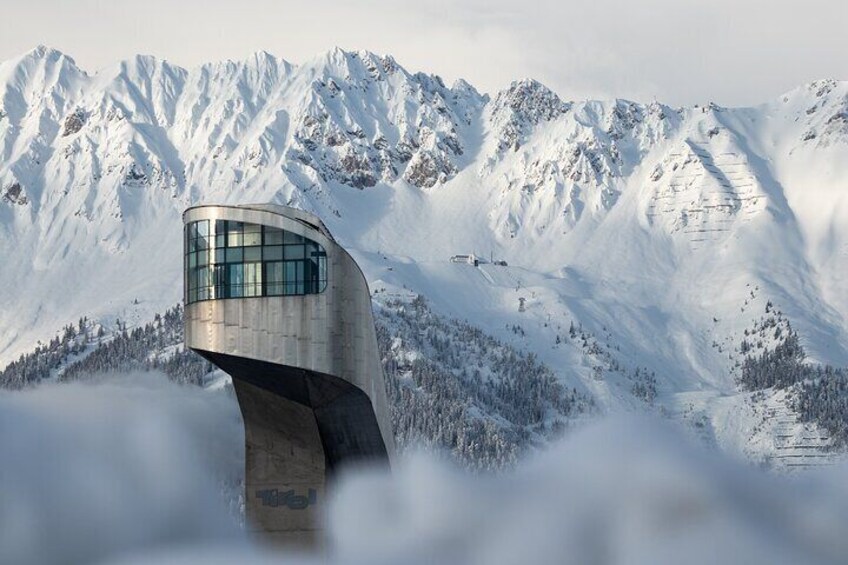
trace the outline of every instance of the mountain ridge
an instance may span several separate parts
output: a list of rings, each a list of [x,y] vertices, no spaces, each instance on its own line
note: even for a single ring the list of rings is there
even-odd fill
[[[266,53],[185,69],[154,57],[136,57],[89,75],[60,51],[41,48],[0,65],[0,257],[0,366],[84,315],[105,325],[115,318],[143,320],[170,307],[181,295],[181,212],[200,202],[272,201],[317,212],[363,267],[371,287],[414,291],[427,297],[435,311],[465,319],[524,350],[534,352],[569,385],[594,396],[605,410],[631,406],[630,383],[610,367],[656,371],[658,401],[672,411],[683,396],[699,391],[735,396],[735,349],[761,314],[760,300],[776,303],[791,321],[812,361],[848,366],[848,82],[825,80],[803,85],[756,107],[726,108],[712,104],[677,109],[654,101],[567,101],[535,79],[520,80],[490,97],[460,79],[449,87],[436,75],[406,71],[392,56],[335,49],[297,66]],[[615,364],[560,343],[571,321],[608,340]],[[450,255],[470,252],[509,263],[508,267],[467,268],[447,262]]]

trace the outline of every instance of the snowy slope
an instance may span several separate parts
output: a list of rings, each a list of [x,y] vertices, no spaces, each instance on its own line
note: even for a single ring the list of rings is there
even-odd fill
[[[0,366],[51,337],[54,330],[85,315],[108,326],[118,317],[132,325],[170,307],[181,295],[181,212],[193,203],[275,201],[316,211],[361,263],[374,289],[421,292],[439,312],[469,321],[502,340],[538,354],[569,385],[591,394],[607,409],[641,410],[645,403],[630,394],[636,368],[657,373],[658,404],[678,411],[681,395],[702,391],[706,411],[726,411],[727,398],[738,400],[733,350],[770,300],[786,314],[813,360],[840,365],[848,362],[848,82],[819,81],[753,108],[722,108],[711,104],[682,109],[625,101],[566,101],[536,81],[522,80],[489,97],[462,81],[448,87],[437,76],[408,72],[389,56],[336,49],[297,66],[262,52],[248,58],[185,69],[143,55],[90,75],[57,50],[40,47],[0,67]],[[484,263],[480,268],[448,263],[451,254],[473,252],[509,262],[508,268]],[[569,335],[572,322],[582,335]]]

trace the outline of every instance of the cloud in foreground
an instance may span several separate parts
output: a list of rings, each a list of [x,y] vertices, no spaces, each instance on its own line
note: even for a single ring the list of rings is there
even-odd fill
[[[484,477],[465,474],[430,455],[418,454],[403,459],[391,475],[360,471],[342,479],[330,510],[328,552],[320,558],[275,554],[251,544],[240,531],[222,502],[221,480],[238,481],[242,471],[242,434],[236,401],[225,393],[175,385],[156,373],[102,379],[98,383],[49,385],[31,391],[0,394],[0,563],[32,563],[278,563],[281,556],[286,562],[377,563],[730,563],[838,563],[848,551],[848,469],[840,467],[788,477],[769,474],[690,444],[663,424],[635,419],[611,419],[585,428],[509,473]]]

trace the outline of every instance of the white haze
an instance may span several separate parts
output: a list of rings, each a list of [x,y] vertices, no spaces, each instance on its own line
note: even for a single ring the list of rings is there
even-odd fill
[[[237,527],[224,509],[218,480],[239,474],[243,459],[243,432],[237,404],[224,394],[174,385],[159,373],[143,373],[106,378],[97,383],[49,385],[27,392],[0,393],[0,564],[90,563],[127,551],[170,544],[213,539],[240,539]]]
[[[339,496],[330,522],[339,554],[354,563],[618,564],[699,563],[789,564],[839,563],[848,552],[848,491],[845,487],[846,470],[789,479],[742,466],[713,451],[694,446],[661,423],[638,419],[610,419],[575,434],[507,476],[482,478],[463,475],[422,456],[407,460],[393,477],[372,475],[351,478]]]
[[[581,430],[509,473],[495,476],[469,476],[428,455],[405,457],[391,475],[360,473],[343,480],[330,512],[331,546],[326,559],[334,563],[653,563],[839,563],[848,550],[848,468],[786,478],[747,467],[691,445],[660,423],[613,419]],[[31,391],[0,394],[0,563],[37,563],[272,563],[283,557],[247,543],[222,505],[218,480],[240,477],[243,454],[241,424],[234,398],[224,393],[174,385],[158,374],[137,374],[86,384],[47,385]],[[289,562],[324,561],[287,555]]]

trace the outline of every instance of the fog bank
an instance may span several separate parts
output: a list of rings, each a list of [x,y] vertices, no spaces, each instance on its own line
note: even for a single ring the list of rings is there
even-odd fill
[[[119,376],[102,376],[97,382],[47,385],[25,392],[0,392],[0,563],[21,564],[88,563],[126,551],[209,540],[240,539],[241,533],[224,506],[219,480],[240,475],[243,462],[243,437],[237,404],[224,393],[174,385],[159,373],[139,373]]]
[[[362,471],[343,478],[329,508],[329,546],[324,556],[308,557],[275,553],[249,543],[223,502],[229,494],[221,483],[241,479],[243,460],[243,438],[237,403],[228,393],[174,385],[158,374],[141,373],[83,384],[47,385],[27,392],[0,393],[0,563],[108,563],[130,565],[149,563],[377,563],[511,563],[640,564],[673,563],[840,563],[848,551],[848,468],[838,467],[786,477],[755,469],[690,443],[666,424],[642,419],[612,418],[584,428],[507,473],[486,476],[466,474],[431,454],[403,456],[392,474]]]

